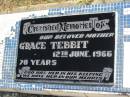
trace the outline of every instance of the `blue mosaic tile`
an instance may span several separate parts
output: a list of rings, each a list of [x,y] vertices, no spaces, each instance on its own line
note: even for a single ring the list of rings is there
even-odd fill
[[[17,56],[16,55],[17,45],[19,29],[19,22],[16,23],[15,28],[16,35],[15,38],[9,39],[11,38],[6,38],[4,58],[3,73],[3,78],[4,79],[0,80],[0,88],[12,88],[24,90],[36,90],[41,91],[45,89],[49,89],[70,90],[78,90],[91,91],[116,92],[130,92],[130,89],[124,89],[123,86],[123,69],[122,71],[123,65],[123,41],[130,41],[130,36],[124,36],[123,33],[123,27],[125,27],[124,23],[125,24],[129,24],[126,26],[130,27],[130,19],[126,16],[123,15],[123,10],[124,6],[125,8],[129,7],[130,9],[130,3],[111,3],[113,4],[108,4],[90,5],[87,6],[87,5],[62,8],[57,8],[49,9],[49,13],[48,14],[49,16],[58,15],[67,15],[83,13],[88,14],[86,13],[105,12],[109,12],[113,11],[117,12],[118,18],[117,42],[117,46],[116,53],[117,51],[116,60],[116,78],[115,85],[111,87],[112,86],[99,86],[77,85],[73,85],[69,84],[69,85],[62,84],[58,84],[40,83],[33,83],[19,82],[15,82],[14,77],[15,73],[16,61]]]

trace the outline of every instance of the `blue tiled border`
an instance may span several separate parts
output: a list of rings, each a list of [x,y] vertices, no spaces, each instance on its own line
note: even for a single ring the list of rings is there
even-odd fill
[[[77,6],[65,8],[59,8],[49,9],[49,13],[48,14],[49,16],[60,15],[68,15],[84,13],[87,14],[87,13],[110,12],[114,11],[117,12],[118,17],[118,21],[117,40],[117,46],[116,53],[117,51],[116,60],[116,78],[115,85],[113,86],[91,86],[85,85],[87,86],[79,85],[72,85],[58,84],[40,83],[34,83],[16,82],[14,80],[15,73],[16,55],[16,51],[18,38],[19,28],[19,22],[16,23],[16,28],[15,30],[16,34],[15,38],[9,39],[11,38],[6,38],[5,48],[5,52],[3,70],[3,80],[0,80],[0,88],[10,88],[24,90],[34,90],[43,91],[44,89],[48,89],[71,90],[76,90],[91,91],[116,92],[130,92],[130,89],[124,88],[123,87],[123,49],[123,38],[124,40],[123,31],[123,27],[124,29],[126,22],[127,24],[127,16],[124,16],[123,13],[123,9],[129,7],[130,7],[130,4],[128,3],[114,3],[112,4],[107,4],[91,5],[87,5]],[[126,41],[127,40],[130,39],[130,36],[125,36]]]

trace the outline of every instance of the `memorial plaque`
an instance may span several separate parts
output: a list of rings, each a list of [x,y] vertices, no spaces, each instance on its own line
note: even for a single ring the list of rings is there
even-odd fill
[[[18,48],[16,70],[16,80],[19,81],[37,81],[37,82],[41,81],[64,83],[94,84],[113,85],[114,81],[114,67],[115,45],[115,12],[111,12],[107,13],[86,14],[78,15],[65,16],[53,17],[41,18],[21,20]]]

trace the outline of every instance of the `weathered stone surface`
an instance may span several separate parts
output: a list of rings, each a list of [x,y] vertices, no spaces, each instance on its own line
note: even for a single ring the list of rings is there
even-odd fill
[[[0,7],[0,14],[11,13],[20,12],[31,11],[42,10],[50,8],[65,7],[77,5],[81,4],[79,5],[86,4],[88,5],[93,4],[101,4],[106,3],[121,2],[130,1],[130,0],[69,0],[65,2],[61,1],[63,2],[49,3],[41,4],[43,3],[35,5],[33,5],[23,6],[19,7],[11,5],[7,5],[6,7],[6,5],[2,7],[1,5]]]

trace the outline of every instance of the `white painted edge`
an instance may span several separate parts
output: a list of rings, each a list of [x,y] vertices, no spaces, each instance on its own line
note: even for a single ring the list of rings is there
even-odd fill
[[[5,43],[4,40],[1,40],[0,43],[0,81],[2,78],[2,70],[3,66],[4,54]],[[3,41],[3,42],[2,43],[2,41]]]
[[[130,35],[130,28],[125,28],[123,29],[124,31],[124,35]]]
[[[126,15],[130,15],[130,8],[124,8],[123,10],[123,14]]]

